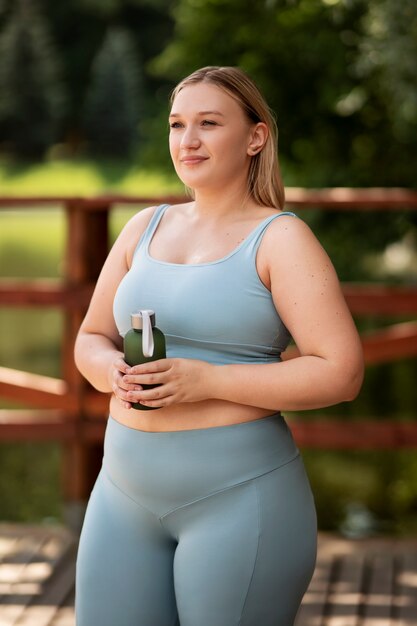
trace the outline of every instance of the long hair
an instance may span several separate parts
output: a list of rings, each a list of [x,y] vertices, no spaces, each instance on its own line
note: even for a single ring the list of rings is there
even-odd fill
[[[278,131],[274,115],[264,98],[255,84],[239,67],[227,67],[209,66],[197,70],[179,82],[171,94],[171,105],[177,95],[184,87],[203,82],[210,83],[222,89],[238,102],[250,122],[255,123],[264,122],[268,129],[268,137],[261,151],[251,157],[248,175],[248,192],[259,205],[283,209],[285,201],[285,192],[280,170],[278,155]]]

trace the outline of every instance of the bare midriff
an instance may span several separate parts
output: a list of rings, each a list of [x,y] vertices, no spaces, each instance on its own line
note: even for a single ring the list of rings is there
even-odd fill
[[[110,404],[110,414],[117,421],[129,427],[148,432],[160,432],[210,428],[211,427],[225,426],[254,420],[274,414],[276,411],[220,400],[209,400],[193,403],[185,403],[153,410],[124,409],[113,395]]]

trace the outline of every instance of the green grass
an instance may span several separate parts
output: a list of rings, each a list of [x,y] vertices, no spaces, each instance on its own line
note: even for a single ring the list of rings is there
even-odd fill
[[[70,196],[103,194],[108,191],[124,193],[134,195],[143,195],[181,192],[183,188],[173,172],[160,172],[135,164],[120,162],[84,160],[59,160],[27,165],[4,161],[0,163],[0,194],[13,196],[28,195],[66,195]]]
[[[63,261],[66,243],[66,227],[64,211],[58,207],[40,208],[28,209],[0,210],[0,276],[6,277],[29,278],[34,277],[55,278],[63,275]],[[110,235],[112,240],[116,237],[125,223],[138,210],[138,208],[115,208],[110,215]]]
[[[12,277],[58,277],[62,272],[62,261],[65,243],[65,217],[63,211],[56,209],[17,209],[13,210],[0,210],[0,275]]]

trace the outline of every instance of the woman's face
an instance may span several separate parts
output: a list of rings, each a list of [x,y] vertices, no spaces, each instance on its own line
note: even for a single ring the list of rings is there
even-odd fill
[[[170,128],[170,137],[169,142],[171,158],[178,175],[185,185],[195,190],[212,189],[224,189],[227,185],[239,183],[246,189],[250,155],[254,153],[254,145],[259,143],[259,127],[265,125],[250,123],[237,101],[220,88],[212,84],[203,82],[184,87],[175,97],[169,118]]]

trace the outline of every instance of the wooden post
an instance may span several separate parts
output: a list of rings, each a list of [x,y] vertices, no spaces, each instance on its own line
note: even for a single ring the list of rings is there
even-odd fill
[[[86,417],[83,408],[83,398],[90,386],[83,378],[75,366],[73,354],[75,338],[86,311],[86,304],[81,300],[76,306],[70,307],[65,312],[65,318],[63,345],[63,378],[67,381],[69,388],[77,399],[76,409],[67,413],[67,419],[75,421],[77,436],[75,441],[63,445],[63,489],[65,501],[65,522],[75,530],[80,530],[89,496],[101,465],[102,455],[102,442],[97,443],[85,440],[81,426]],[[66,205],[67,227],[67,245],[65,263],[64,279],[68,288],[81,291],[96,281],[108,252],[108,219],[110,204],[106,203],[91,211],[83,201],[71,201]]]

